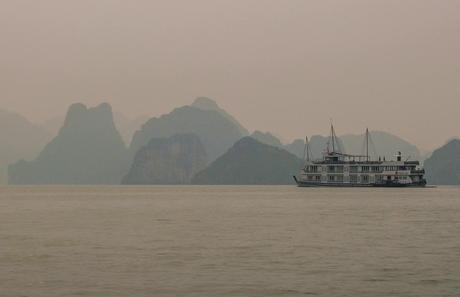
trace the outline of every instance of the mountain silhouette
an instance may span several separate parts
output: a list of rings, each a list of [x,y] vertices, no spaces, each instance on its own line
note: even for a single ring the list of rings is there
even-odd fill
[[[255,139],[262,143],[272,146],[276,147],[283,148],[284,146],[280,140],[275,136],[269,132],[263,132],[256,130],[250,136]]]
[[[431,156],[424,163],[424,167],[426,171],[426,179],[429,184],[446,185],[460,185],[460,139],[453,139],[443,146],[433,152]]]
[[[14,184],[119,184],[127,166],[127,151],[121,137],[114,124],[112,110],[109,104],[105,103],[93,108],[88,108],[82,104],[74,104],[69,109],[63,126],[56,137],[48,144],[34,161],[20,161],[10,166],[9,171],[9,183]]]
[[[0,148],[0,184],[6,183],[8,179],[7,173],[9,165],[22,159],[31,160],[37,157],[39,153],[50,139],[50,134],[40,127],[32,123],[21,115],[11,112],[3,110],[0,110],[0,137],[1,141]]]
[[[221,155],[237,141],[244,136],[239,126],[219,111],[212,109],[207,110],[191,106],[184,106],[175,109],[168,114],[153,118],[146,122],[140,130],[135,133],[130,148],[130,153],[133,157],[141,147],[149,143],[152,138],[167,138],[179,134],[186,134],[191,133],[197,135],[204,146],[208,157],[208,161],[211,162]]]
[[[283,149],[264,144],[251,137],[244,137],[239,141],[223,155],[213,162],[205,169],[194,176],[191,183],[198,184],[233,184],[237,185],[260,184],[294,184],[292,176],[296,174],[302,165],[302,160]]]
[[[420,160],[421,156],[419,149],[414,145],[403,139],[395,135],[381,131],[370,131],[369,154],[372,158],[384,157],[389,160],[394,158],[394,157],[399,151],[406,157],[412,160]],[[349,134],[345,135],[341,135],[340,137],[347,153],[351,154],[366,155],[365,142],[365,135],[356,135]]]
[[[219,105],[213,100],[207,97],[197,97],[191,105],[193,107],[195,107],[204,110],[213,110],[218,112],[233,123],[233,124],[237,126],[241,134],[241,135],[245,136],[249,135],[249,134],[248,130],[244,127],[230,114],[223,109],[219,107]]]

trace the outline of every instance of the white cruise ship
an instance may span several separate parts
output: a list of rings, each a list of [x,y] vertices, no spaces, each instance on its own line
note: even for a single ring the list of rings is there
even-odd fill
[[[402,155],[399,151],[393,160],[386,160],[380,157],[376,160],[371,160],[369,153],[369,132],[367,129],[365,139],[366,155],[353,155],[341,153],[336,151],[337,141],[333,125],[331,125],[331,135],[326,150],[323,154],[323,158],[319,160],[310,160],[311,155],[307,138],[306,149],[306,162],[298,175],[293,177],[299,187],[319,187],[323,186],[328,187],[423,187],[427,184],[424,176],[425,170],[419,167],[420,165],[419,161],[404,160]]]

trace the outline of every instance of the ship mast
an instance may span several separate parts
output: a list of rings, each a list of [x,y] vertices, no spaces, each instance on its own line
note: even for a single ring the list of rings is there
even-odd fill
[[[335,153],[335,139],[336,137],[334,127],[331,121],[331,133],[332,149],[332,153]]]
[[[306,136],[306,160],[309,161],[310,161],[310,152],[309,152],[310,150],[308,136]],[[303,154],[305,155],[305,153]],[[303,157],[305,158],[305,156]]]
[[[367,127],[366,129],[366,136],[365,134],[366,140],[366,158],[369,163],[369,131]]]
[[[312,156],[312,155],[309,142],[308,136],[306,136],[305,141],[304,152],[303,156],[303,160],[307,161],[307,162],[311,160]]]

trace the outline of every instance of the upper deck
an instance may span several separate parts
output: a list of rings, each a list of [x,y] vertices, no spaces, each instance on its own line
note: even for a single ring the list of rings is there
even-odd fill
[[[418,166],[421,162],[412,160],[411,161],[407,160],[403,161],[401,153],[398,154],[396,160],[387,160],[384,158],[379,158],[379,160],[371,160],[369,156],[354,155],[331,152],[324,155],[323,159],[317,160],[307,161],[307,163],[320,165],[325,164],[333,164],[342,165],[346,164],[353,165],[377,165],[400,166]]]

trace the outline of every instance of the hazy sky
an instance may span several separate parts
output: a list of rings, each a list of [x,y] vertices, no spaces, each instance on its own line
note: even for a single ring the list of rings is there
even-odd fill
[[[74,102],[83,102],[93,105],[105,100],[128,116],[163,114],[180,105],[189,104],[196,96],[206,96],[216,99],[221,106],[234,115],[249,129],[269,130],[287,139],[318,133],[327,133],[330,118],[334,119],[339,134],[362,131],[366,126],[395,133],[424,148],[432,148],[460,134],[460,1],[436,0],[329,1],[263,0],[123,1],[109,0],[41,1],[0,0],[0,108],[16,111],[35,121],[41,121],[64,113],[68,105]]]

